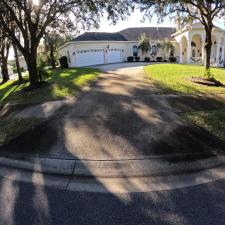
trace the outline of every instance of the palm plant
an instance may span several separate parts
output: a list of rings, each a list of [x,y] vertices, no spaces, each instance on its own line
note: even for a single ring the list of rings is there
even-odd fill
[[[173,50],[175,49],[173,43],[168,40],[164,40],[160,43],[160,47],[162,50],[164,61],[166,58],[166,54],[169,53],[171,57],[171,52],[175,51]]]
[[[141,34],[141,35],[139,39],[139,49],[141,49],[142,53],[142,55],[146,56],[148,52],[151,48],[150,43],[150,39],[151,38],[147,37],[146,33],[145,33]]]

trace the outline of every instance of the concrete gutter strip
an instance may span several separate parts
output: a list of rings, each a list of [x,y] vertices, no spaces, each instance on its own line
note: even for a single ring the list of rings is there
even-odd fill
[[[118,161],[77,161],[73,175],[75,176],[92,177],[122,177],[120,178],[127,177],[137,177],[158,176],[170,174],[186,173],[198,171],[220,166],[225,163],[225,157],[217,157],[201,160],[191,161],[183,161],[175,163],[172,163],[162,159],[152,159],[140,160]]]
[[[75,166],[75,160],[65,160],[59,159],[39,158],[31,158],[28,160],[11,159],[11,158],[0,157],[0,165],[5,166],[9,166],[9,167],[21,169],[30,171],[35,172],[50,174],[69,175],[71,175]]]
[[[61,159],[39,158],[31,158],[24,160],[14,159],[10,158],[0,157],[0,166],[7,166],[13,168],[19,169],[46,174],[61,175],[67,175],[75,177],[101,177],[105,178],[124,177],[141,177],[156,176],[194,172],[217,167],[223,165],[225,162],[225,156],[218,156],[212,158],[202,159],[194,161],[179,161],[175,163],[172,163],[164,159],[125,160],[119,161],[100,161],[70,160]]]

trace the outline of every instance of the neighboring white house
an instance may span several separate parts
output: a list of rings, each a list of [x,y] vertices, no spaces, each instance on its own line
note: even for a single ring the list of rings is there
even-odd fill
[[[178,23],[177,28],[159,27],[129,28],[116,33],[91,32],[87,32],[79,36],[62,46],[59,50],[59,57],[67,56],[69,67],[78,67],[94,65],[127,61],[127,57],[132,56],[139,56],[143,60],[146,56],[154,61],[159,56],[163,57],[162,52],[159,46],[160,42],[165,39],[169,40],[174,44],[175,50],[173,54],[177,59],[177,61],[181,63],[200,64],[204,64],[205,60],[205,48],[204,50],[205,33],[204,26],[200,23],[196,23],[192,24],[188,24],[181,28]],[[225,51],[225,31],[215,26],[213,30],[213,44],[211,58],[211,62],[212,66],[224,67]],[[146,33],[150,40],[151,49],[146,55],[142,55],[141,51],[138,48],[138,40],[142,33]]]
[[[8,66],[8,70],[9,76],[12,76],[13,74],[13,67],[9,65]],[[1,67],[0,70],[0,79],[2,79]]]
[[[23,55],[19,56],[19,60],[20,68],[22,68],[23,71],[26,71],[28,68],[25,60],[23,56],[21,56]],[[13,66],[13,67],[17,67],[16,66],[15,58],[9,60],[9,64]]]

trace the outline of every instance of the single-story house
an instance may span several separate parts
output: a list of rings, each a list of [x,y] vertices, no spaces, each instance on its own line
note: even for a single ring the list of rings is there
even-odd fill
[[[23,71],[27,71],[28,69],[27,64],[24,57],[22,56],[23,55],[19,56],[19,61],[20,67],[22,70]],[[14,57],[13,59],[9,60],[9,64],[13,66],[15,69],[16,65],[16,62]]]
[[[164,40],[169,40],[174,46],[174,52],[171,54],[178,59],[176,60],[181,63],[200,64],[204,64],[205,60],[205,51],[204,47],[205,37],[205,31],[203,25],[200,23],[190,23],[182,27],[178,22],[176,28],[170,27],[153,27],[129,28],[116,33],[94,32],[87,32],[77,37],[59,48],[59,57],[66,56],[67,58],[69,67],[80,67],[101,64],[114,63],[127,61],[128,56],[139,56],[142,61],[145,57],[149,57],[153,62],[158,57],[164,57],[165,55],[160,47],[160,43]],[[213,66],[224,67],[225,51],[225,31],[218,27],[214,26],[213,33],[213,43],[211,59],[211,63]],[[147,54],[143,54],[138,47],[139,45],[139,37],[144,33],[149,37],[151,48]]]

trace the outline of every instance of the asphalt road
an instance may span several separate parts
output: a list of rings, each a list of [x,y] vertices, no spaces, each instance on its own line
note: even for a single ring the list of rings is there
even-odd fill
[[[169,191],[145,193],[127,194],[115,194],[111,193],[105,194],[96,193],[74,192],[62,190],[25,183],[11,181],[2,179],[0,182],[0,224],[5,225],[104,225],[182,225],[221,225],[225,224],[225,181],[221,181],[189,188]]]

